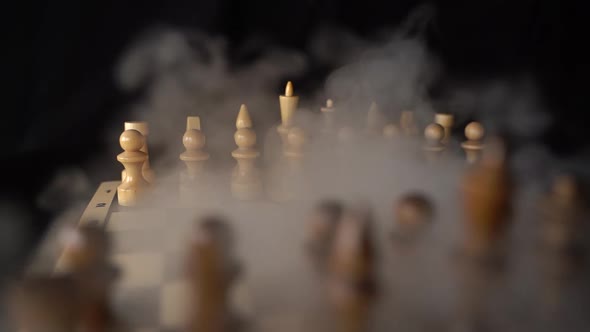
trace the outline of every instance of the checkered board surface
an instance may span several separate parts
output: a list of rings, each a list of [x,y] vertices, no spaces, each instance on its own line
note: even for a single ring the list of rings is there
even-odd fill
[[[80,224],[92,222],[103,225],[113,240],[112,261],[119,270],[119,276],[115,284],[112,301],[114,312],[127,328],[134,332],[164,332],[181,331],[187,319],[187,283],[183,278],[190,233],[198,216],[217,211],[230,222],[236,238],[236,254],[243,270],[232,288],[230,302],[231,307],[246,324],[243,330],[252,331],[304,330],[305,317],[313,307],[307,301],[316,291],[313,286],[301,287],[314,282],[311,270],[302,248],[304,227],[300,218],[289,220],[282,206],[272,203],[237,203],[228,214],[213,202],[198,202],[194,207],[142,208],[122,208],[116,206],[116,188],[119,182],[104,182],[98,189],[81,219]]]

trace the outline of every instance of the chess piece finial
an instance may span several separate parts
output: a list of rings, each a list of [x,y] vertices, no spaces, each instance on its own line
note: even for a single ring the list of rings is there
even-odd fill
[[[410,137],[418,135],[418,129],[415,122],[414,117],[414,113],[411,111],[409,111],[405,110],[407,111],[402,111],[400,118],[400,126],[403,134],[406,136]]]
[[[191,129],[201,130],[201,124],[200,117],[198,116],[188,116],[187,119],[187,124],[186,129],[187,131]]]
[[[123,206],[133,206],[137,204],[140,197],[150,184],[144,178],[142,174],[142,167],[147,158],[147,154],[139,150],[145,145],[145,137],[139,131],[131,129],[123,132],[120,137],[120,145],[124,151],[117,156],[117,160],[123,164],[125,168],[126,174],[125,178],[118,187],[117,191],[119,204]]]
[[[293,117],[297,109],[298,105],[299,97],[294,95],[293,82],[289,81],[286,86],[285,91],[285,95],[279,96],[280,107],[281,115],[281,124],[277,127],[277,131],[281,137],[284,146],[286,144],[287,136],[289,130],[292,125]]]
[[[377,103],[372,102],[367,113],[367,119],[366,130],[369,135],[380,135],[382,131],[381,124],[383,120],[383,116]]]
[[[147,122],[143,121],[128,121],[124,123],[124,130],[131,130],[131,129],[139,131],[145,138],[145,142],[143,148],[142,146],[141,151],[147,154],[148,158],[142,167],[142,174],[145,180],[150,183],[154,183],[155,179],[155,174],[153,170],[150,165],[149,158],[148,144],[149,126]],[[122,172],[122,180],[124,180],[126,174],[124,170]]]
[[[445,146],[442,142],[445,134],[444,129],[440,124],[432,123],[425,128],[424,134],[426,142],[423,147],[428,161],[435,161],[439,159],[441,155],[445,148]]]
[[[417,193],[410,193],[401,198],[395,205],[394,208],[395,223],[401,228],[405,230],[413,230],[419,228],[432,220],[433,212],[434,209],[432,203],[424,195]]]
[[[485,134],[485,131],[482,125],[478,122],[470,122],[465,128],[465,135],[467,139],[461,145],[464,150],[466,155],[466,159],[468,163],[473,164],[480,158],[481,152],[484,146],[482,140]]]
[[[450,138],[453,124],[454,122],[454,117],[452,114],[446,113],[436,113],[434,118],[434,122],[440,125],[444,128],[444,138],[442,139],[442,143],[447,144]]]
[[[236,131],[234,135],[235,142],[238,148],[232,152],[232,155],[237,162],[236,168],[234,170],[232,178],[232,193],[239,199],[247,200],[259,197],[262,189],[262,184],[255,163],[260,154],[255,147],[257,139],[255,131],[252,128],[252,121],[246,105],[242,104],[236,122]]]
[[[395,124],[391,123],[386,125],[385,125],[383,129],[383,137],[388,140],[393,140],[400,136],[400,130]]]
[[[186,171],[187,179],[181,179],[181,182],[189,181],[192,182],[196,181],[199,176],[203,173],[203,169],[206,162],[210,157],[209,153],[203,150],[206,144],[206,137],[200,129],[201,128],[200,119],[198,116],[189,116],[187,119],[187,129],[183,136],[182,142],[186,152],[181,153],[179,157],[186,165]]]

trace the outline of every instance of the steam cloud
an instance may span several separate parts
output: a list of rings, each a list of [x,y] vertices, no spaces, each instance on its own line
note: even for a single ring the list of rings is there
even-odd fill
[[[221,38],[161,26],[145,33],[123,55],[115,71],[117,84],[125,91],[144,90],[143,96],[103,135],[113,148],[109,155],[98,157],[89,164],[98,165],[116,163],[115,155],[120,152],[118,141],[125,120],[144,120],[150,123],[150,160],[164,187],[171,192],[178,191],[176,180],[179,172],[184,166],[178,159],[187,115],[199,115],[212,159],[208,172],[221,183],[229,183],[229,169],[235,164],[229,153],[234,147],[235,120],[240,104],[248,104],[258,136],[258,147],[264,154],[271,154],[270,147],[278,138],[273,128],[280,122],[277,98],[286,80],[308,71],[312,62],[337,67],[326,79],[323,88],[301,96],[299,121],[315,129],[322,120],[318,111],[328,97],[334,99],[340,122],[364,131],[366,113],[372,100],[378,103],[388,122],[397,122],[401,110],[414,110],[421,128],[432,121],[435,111],[451,112],[461,124],[473,119],[480,121],[489,133],[506,135],[519,141],[511,160],[516,179],[538,192],[545,180],[572,162],[558,160],[536,141],[552,121],[540,100],[533,81],[527,76],[488,82],[456,82],[442,99],[433,99],[429,93],[431,86],[444,75],[444,65],[429,50],[422,38],[422,33],[434,14],[431,7],[420,7],[399,29],[383,32],[373,40],[365,40],[343,29],[323,26],[311,41],[306,54],[271,46],[248,66],[234,67],[228,58],[226,42]],[[416,307],[422,307],[431,315],[441,318],[449,314],[449,304],[457,300],[454,294],[453,273],[448,266],[448,254],[461,236],[460,214],[455,198],[448,194],[457,190],[457,183],[463,169],[463,157],[459,154],[434,170],[416,159],[414,155],[421,153],[418,142],[411,152],[402,142],[394,142],[393,148],[382,142],[356,140],[334,160],[334,151],[313,144],[314,132],[306,158],[314,160],[313,181],[320,190],[311,194],[304,203],[304,210],[309,210],[316,201],[330,196],[345,200],[363,199],[370,201],[375,208],[379,226],[383,233],[391,228],[391,203],[402,194],[416,190],[426,192],[437,205],[437,220],[429,236],[430,246],[411,258],[401,259],[407,265],[404,273],[399,273],[398,288],[384,290],[386,297],[392,294],[409,305],[395,316],[399,325],[411,330]],[[265,228],[277,220],[260,220],[252,223],[236,223],[244,258],[260,284],[296,283],[304,266],[295,258],[290,268],[277,265],[272,256],[263,258],[272,243],[274,251],[296,251],[300,249],[281,243],[280,237],[295,234],[302,238],[303,224],[288,223],[277,233],[279,227]],[[238,205],[221,189],[214,187],[211,194],[219,200],[212,206],[223,207],[222,214],[234,219],[251,221],[263,218],[258,212]],[[119,178],[120,174],[92,174],[93,180],[77,171],[56,174],[55,187],[67,179],[75,194],[92,194],[89,182]],[[41,205],[55,198],[50,187],[38,200]],[[513,285],[526,284],[527,275],[519,271]],[[380,263],[390,264],[394,258],[386,249]],[[62,215],[73,220],[72,209],[78,211],[80,206],[66,208]],[[257,39],[245,43],[243,49],[257,48]],[[512,302],[507,310],[511,316],[520,313]],[[172,198],[163,197],[157,204],[170,205]],[[271,277],[255,274],[264,269],[272,271]],[[459,131],[453,138],[454,145],[464,138]],[[380,241],[386,242],[386,234],[379,234]],[[511,296],[505,294],[500,297],[506,300]],[[524,266],[534,268],[525,260]],[[264,156],[264,162],[273,162]]]

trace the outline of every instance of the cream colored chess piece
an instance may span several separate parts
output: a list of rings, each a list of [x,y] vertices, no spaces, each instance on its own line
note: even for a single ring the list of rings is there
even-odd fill
[[[454,122],[454,117],[452,114],[444,113],[436,113],[434,118],[434,122],[440,125],[444,128],[444,137],[442,141],[443,144],[447,144],[450,138],[453,124]]]
[[[402,111],[400,118],[400,125],[402,132],[404,135],[409,137],[418,135],[418,129],[415,123],[414,117],[414,113],[411,111]]]
[[[286,185],[283,189],[285,196],[285,200],[301,198],[303,194],[308,188],[308,184],[305,173],[304,156],[304,149],[308,139],[304,130],[299,127],[292,127],[289,131],[287,138],[287,143],[288,145],[284,152],[284,156],[286,161],[286,171],[284,175],[286,177]]]
[[[440,159],[441,155],[445,148],[444,144],[442,142],[444,135],[444,129],[440,124],[432,123],[425,128],[424,134],[426,142],[423,147],[427,161],[433,162]]]
[[[143,192],[148,188],[149,184],[142,175],[142,167],[147,159],[147,154],[140,149],[145,145],[145,137],[139,131],[131,129],[123,132],[120,137],[120,145],[124,151],[117,156],[117,160],[122,163],[125,168],[126,174],[125,178],[117,189],[118,199],[119,205],[126,206],[136,206]]]
[[[465,128],[465,135],[467,139],[461,145],[465,152],[467,162],[471,164],[476,162],[480,157],[482,150],[484,146],[482,140],[485,134],[484,127],[478,122],[470,122]]]
[[[277,127],[277,131],[281,138],[283,145],[287,145],[287,136],[289,131],[292,126],[293,117],[297,109],[298,105],[299,97],[294,95],[293,86],[292,82],[288,81],[286,86],[284,95],[279,96],[280,107],[281,115],[281,124]]]
[[[147,122],[143,121],[128,121],[124,123],[124,130],[129,130],[131,129],[139,131],[145,138],[145,142],[143,148],[142,146],[141,151],[147,154],[148,158],[142,167],[142,175],[146,181],[152,184],[155,182],[155,173],[151,168],[149,160],[148,143],[149,127]],[[122,174],[122,181],[124,180],[126,172],[123,169]]]
[[[231,153],[235,160],[236,158],[237,164],[233,171],[231,187],[232,194],[237,198],[241,200],[249,200],[258,198],[262,191],[262,185],[259,172],[256,166],[256,161],[260,154],[255,148],[256,142],[256,134],[252,127],[252,122],[246,105],[242,104],[236,122],[236,126],[237,130],[234,135],[234,139],[238,148]]]
[[[183,144],[186,150],[178,156],[186,165],[186,171],[181,173],[180,184],[181,196],[186,194],[192,189],[197,189],[197,187],[203,184],[204,167],[207,161],[210,157],[209,153],[204,150],[206,142],[206,137],[201,130],[200,123],[200,118],[197,116],[189,116],[187,119],[187,129],[183,136]]]
[[[322,134],[328,135],[333,133],[335,130],[335,117],[334,119],[336,109],[334,106],[333,100],[331,99],[327,99],[326,104],[326,106],[320,109],[323,116],[324,121],[324,125],[322,129]]]
[[[195,116],[187,117],[187,129],[183,137],[183,144],[185,148],[185,152],[181,153],[179,158],[186,164],[186,174],[189,181],[195,180],[202,175],[205,163],[209,159],[210,155],[204,149],[206,142],[206,137],[200,129],[200,122],[199,117]]]

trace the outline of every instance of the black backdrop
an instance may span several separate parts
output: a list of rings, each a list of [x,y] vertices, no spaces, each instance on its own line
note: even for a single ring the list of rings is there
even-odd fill
[[[101,148],[96,138],[98,130],[109,120],[110,113],[132,97],[121,94],[114,86],[112,68],[123,50],[143,30],[155,24],[166,24],[197,29],[227,37],[231,45],[237,45],[252,33],[262,33],[277,44],[303,49],[316,27],[327,22],[344,26],[366,37],[383,26],[395,26],[420,2],[408,0],[359,1],[307,0],[294,1],[246,0],[151,0],[137,1],[88,0],[61,2],[57,1],[36,2],[19,12],[18,22],[8,30],[19,46],[7,51],[15,56],[15,62],[7,64],[8,81],[16,91],[10,95],[3,111],[3,166],[8,168],[5,173],[4,197],[18,203],[33,215],[40,230],[50,216],[35,208],[34,198],[54,171],[63,165],[81,162]],[[437,11],[435,23],[428,32],[428,43],[455,76],[476,77],[504,73],[532,72],[540,85],[546,102],[558,116],[544,139],[558,153],[569,154],[578,153],[585,148],[583,141],[584,113],[575,111],[575,102],[561,98],[561,27],[558,1],[544,0],[510,0],[468,1],[450,0],[431,2]],[[321,74],[310,73],[309,81],[322,80]]]

